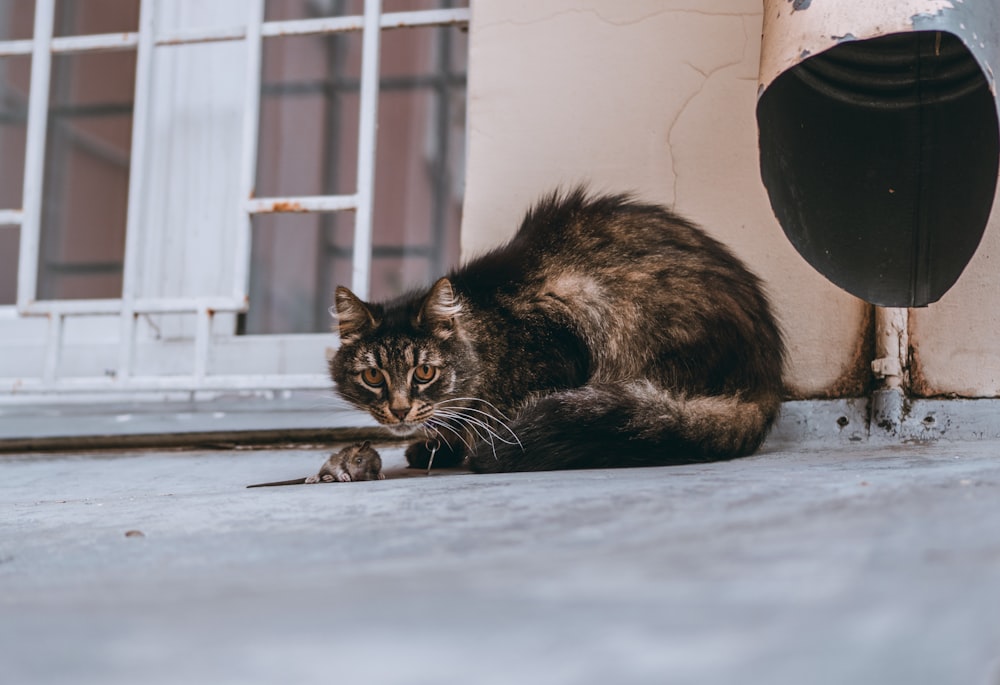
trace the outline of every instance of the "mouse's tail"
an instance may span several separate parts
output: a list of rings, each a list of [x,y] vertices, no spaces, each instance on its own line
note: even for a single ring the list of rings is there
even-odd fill
[[[248,488],[267,487],[291,485],[306,484],[306,478],[301,478],[283,481],[256,484],[245,486]]]

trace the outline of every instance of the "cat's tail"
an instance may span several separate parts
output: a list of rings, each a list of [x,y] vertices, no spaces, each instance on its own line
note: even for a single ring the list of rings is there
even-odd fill
[[[658,388],[647,382],[631,382],[622,384],[590,385],[541,397],[523,408],[509,427],[518,436],[519,444],[479,443],[467,458],[468,467],[478,472],[536,471],[566,469],[629,467],[680,464],[730,459],[751,454],[761,445],[778,413],[781,398],[776,393],[759,398],[744,398],[737,396],[708,396],[686,397]]]

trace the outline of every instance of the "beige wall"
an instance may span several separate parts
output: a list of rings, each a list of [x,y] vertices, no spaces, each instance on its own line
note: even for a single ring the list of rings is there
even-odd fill
[[[921,396],[950,395],[965,397],[1000,397],[1000,197],[994,201],[994,210],[980,247],[956,285],[937,303],[910,312],[910,343],[914,358],[911,365],[912,392]]]
[[[789,380],[798,397],[859,395],[867,378],[870,320],[867,306],[831,285],[807,265],[788,243],[773,215],[758,171],[755,108],[762,17],[760,0],[473,0],[470,48],[469,103],[469,149],[462,251],[469,257],[509,237],[529,202],[555,186],[587,181],[598,190],[634,190],[644,198],[671,204],[728,244],[765,279],[784,325],[791,353]]]

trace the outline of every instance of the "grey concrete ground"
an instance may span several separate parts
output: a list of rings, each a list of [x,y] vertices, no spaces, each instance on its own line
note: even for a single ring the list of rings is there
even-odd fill
[[[326,456],[318,451],[135,452],[92,455],[0,455],[0,683],[437,683],[852,683],[1000,684],[1000,442],[895,446],[770,444],[760,456],[729,463],[654,469],[484,476],[404,473],[399,449],[384,449],[390,477],[386,481],[246,490],[247,483],[311,474]]]

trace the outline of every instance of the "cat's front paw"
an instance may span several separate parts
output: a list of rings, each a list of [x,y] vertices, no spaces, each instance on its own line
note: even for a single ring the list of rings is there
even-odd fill
[[[450,467],[458,465],[462,461],[463,455],[460,450],[454,450],[446,444],[436,441],[421,441],[412,443],[406,450],[405,456],[410,468],[427,469],[431,461],[431,456],[433,451],[433,467]]]

